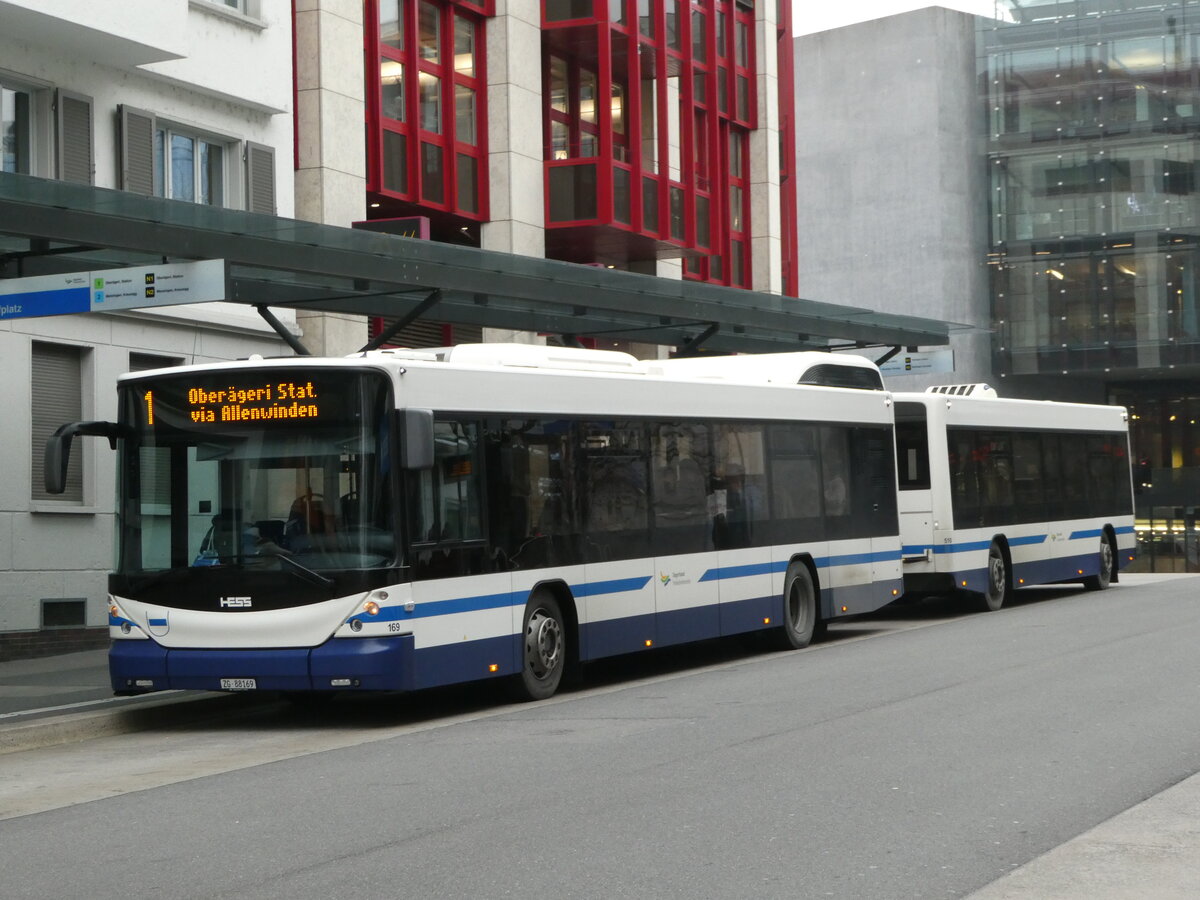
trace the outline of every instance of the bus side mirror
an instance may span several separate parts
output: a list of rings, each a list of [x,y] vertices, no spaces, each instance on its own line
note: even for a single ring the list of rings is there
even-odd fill
[[[115,449],[117,439],[121,433],[120,426],[112,422],[92,421],[70,423],[59,427],[47,441],[44,457],[44,485],[47,493],[60,494],[65,490],[71,443],[76,434],[107,437],[111,448]]]
[[[399,411],[401,423],[400,435],[401,439],[400,451],[402,468],[406,470],[431,469],[434,464],[434,419],[433,410],[406,408]]]

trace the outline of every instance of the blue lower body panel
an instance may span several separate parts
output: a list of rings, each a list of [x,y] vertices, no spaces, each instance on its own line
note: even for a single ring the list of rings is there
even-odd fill
[[[382,638],[333,639],[313,649],[169,649],[149,640],[113,641],[109,655],[110,674],[114,692],[133,693],[175,689],[221,691],[221,679],[254,679],[256,689],[291,691],[326,690],[413,690],[413,639],[412,635]]]

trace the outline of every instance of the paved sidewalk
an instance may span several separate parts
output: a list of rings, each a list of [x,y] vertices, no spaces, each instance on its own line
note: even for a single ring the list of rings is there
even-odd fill
[[[0,662],[0,723],[15,713],[114,699],[107,666],[107,648],[55,656]]]
[[[1200,774],[1187,779],[1034,860],[970,896],[969,900],[1161,900],[1192,900],[1200,896]]]

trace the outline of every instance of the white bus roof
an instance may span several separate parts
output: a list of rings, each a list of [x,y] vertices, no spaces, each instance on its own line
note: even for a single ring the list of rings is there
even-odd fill
[[[1040,400],[999,398],[992,388],[975,393],[942,392],[932,388],[923,393],[893,393],[896,404],[919,403],[925,408],[931,420],[950,425],[1008,428],[1127,431],[1127,413],[1124,407]]]

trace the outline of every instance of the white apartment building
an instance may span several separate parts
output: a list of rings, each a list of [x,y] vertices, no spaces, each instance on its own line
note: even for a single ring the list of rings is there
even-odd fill
[[[74,182],[194,203],[199,217],[208,206],[293,215],[292,4],[275,0],[0,0],[0,131],[3,172]],[[0,658],[81,647],[80,641],[105,640],[105,630],[83,631],[106,625],[106,575],[112,564],[114,467],[110,450],[99,440],[76,444],[77,469],[65,496],[48,495],[43,491],[41,455],[46,436],[60,423],[80,419],[112,419],[116,413],[115,379],[123,372],[148,367],[292,352],[249,306],[215,303],[176,308],[0,321],[0,415],[7,424],[0,438],[0,616]],[[6,278],[55,273],[59,245],[0,239],[0,276]],[[97,249],[95,270],[139,262]],[[97,193],[97,205],[120,203],[123,195]],[[295,318],[280,312],[280,318],[294,329]]]

